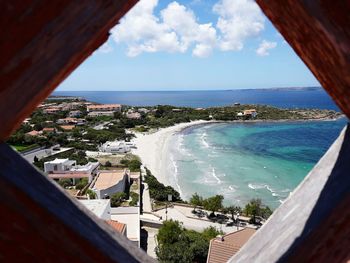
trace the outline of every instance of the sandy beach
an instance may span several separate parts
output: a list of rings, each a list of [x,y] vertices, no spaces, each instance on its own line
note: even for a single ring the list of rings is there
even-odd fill
[[[162,165],[167,155],[170,138],[175,134],[186,128],[191,126],[209,123],[215,122],[213,121],[209,121],[199,120],[186,123],[181,123],[174,126],[159,129],[159,130],[153,133],[147,134],[139,133],[135,133],[136,137],[133,141],[137,148],[133,149],[132,153],[139,156],[142,162],[147,168],[151,170],[152,174],[161,182],[167,185],[170,184],[162,170]]]

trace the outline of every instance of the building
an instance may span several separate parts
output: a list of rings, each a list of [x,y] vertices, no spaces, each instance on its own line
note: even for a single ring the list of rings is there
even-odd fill
[[[79,117],[83,114],[82,113],[80,110],[76,110],[74,111],[70,111],[68,114],[68,116],[72,118]]]
[[[53,106],[48,108],[43,109],[43,112],[47,114],[54,114],[60,111],[61,111],[61,107],[57,106]]]
[[[127,184],[129,179],[129,175],[127,170],[109,170],[105,171],[99,171],[99,175],[93,183],[90,188],[96,193],[97,197],[97,198],[102,199],[109,198],[114,194],[120,192],[124,192],[126,185]]]
[[[25,133],[25,135],[32,136],[34,137],[37,136],[41,135],[43,133],[40,131],[32,130],[32,131]]]
[[[104,220],[111,220],[111,209],[110,200],[108,199],[101,200],[97,199],[92,199],[90,200],[79,200],[85,207],[98,217]]]
[[[124,115],[129,119],[140,119],[141,117],[141,113],[133,111],[134,110],[130,110]]]
[[[209,251],[208,252],[207,263],[225,263],[235,254],[236,254],[239,250],[249,239],[256,231],[255,229],[251,228],[244,228],[244,229],[221,236],[215,238],[210,241]]]
[[[87,111],[90,112],[102,112],[106,111],[115,112],[121,112],[122,106],[119,104],[101,104],[99,105],[88,105],[87,107]]]
[[[47,133],[54,133],[55,132],[55,128],[45,127],[47,128],[43,128],[42,132]]]
[[[74,129],[75,127],[75,125],[60,125],[61,128],[65,131],[70,131]]]
[[[107,223],[116,231],[125,236],[127,236],[127,225],[123,223],[121,223],[115,220],[107,220],[106,223]]]
[[[98,168],[100,164],[97,162],[90,162],[85,165],[76,165],[76,161],[67,159],[57,159],[44,163],[44,169],[45,173],[47,173],[50,178],[58,180],[61,179],[72,179],[74,185],[77,179],[87,178],[89,183],[93,180],[93,178],[99,173]]]
[[[255,109],[251,109],[247,110],[244,110],[243,113],[244,116],[249,116],[253,118],[255,118],[257,114],[257,113]]]
[[[150,112],[151,111],[145,108],[139,108],[137,111],[141,113],[142,113],[146,114]]]
[[[103,152],[112,153],[125,153],[129,152],[131,147],[133,147],[132,144],[129,144],[124,141],[112,141],[114,142],[107,141],[99,147],[99,151]]]
[[[88,115],[90,117],[107,116],[114,116],[114,112],[112,111],[92,111],[94,112],[89,112]]]

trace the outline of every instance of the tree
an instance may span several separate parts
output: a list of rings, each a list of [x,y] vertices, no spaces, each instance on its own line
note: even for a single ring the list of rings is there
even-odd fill
[[[229,207],[225,207],[224,209],[226,212],[231,214],[232,218],[233,221],[234,219],[234,215],[238,213],[241,213],[242,211],[241,207],[237,206],[227,206]]]
[[[265,219],[266,219],[272,214],[272,210],[267,206],[263,205],[261,199],[253,199],[245,206],[244,211],[244,212],[247,216],[251,216],[251,221],[254,223],[256,223],[256,217],[261,217]]]
[[[71,179],[69,179],[63,178],[65,179],[61,179],[57,182],[64,188],[65,188],[72,185],[72,183]]]
[[[221,195],[215,195],[215,196],[207,198],[208,199],[204,200],[204,208],[207,210],[212,211],[211,215],[215,215],[215,212],[222,208],[223,207],[222,203],[224,199],[225,198]]]
[[[86,194],[88,195],[90,199],[96,199],[96,197],[97,197],[95,192],[93,190],[89,189],[88,188]]]
[[[110,161],[106,161],[105,163],[105,167],[111,167],[112,165]]]
[[[190,199],[190,204],[194,205],[194,210],[195,210],[197,206],[202,206],[203,204],[203,197],[198,195],[197,193],[194,193]]]
[[[114,207],[118,207],[126,197],[126,194],[123,192],[120,192],[113,194],[110,199],[111,201],[111,206]]]
[[[206,228],[202,233],[191,230],[186,229],[177,221],[170,220],[163,223],[163,226],[159,230],[157,237],[158,244],[156,248],[156,252],[159,262],[189,262],[206,262],[209,245],[210,240],[218,235],[223,233],[215,229],[214,227]]]
[[[88,183],[88,179],[87,178],[83,178],[76,184],[75,188],[78,190],[82,190]]]
[[[143,164],[139,161],[140,160],[134,159],[130,161],[129,160],[128,167],[130,170],[131,171],[138,171],[140,170],[140,166]]]

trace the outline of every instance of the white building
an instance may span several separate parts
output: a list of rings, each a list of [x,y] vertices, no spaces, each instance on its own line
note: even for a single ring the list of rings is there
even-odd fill
[[[111,209],[110,200],[108,199],[102,199],[104,200],[97,199],[93,199],[91,200],[79,200],[84,206],[98,217],[104,220],[110,220],[111,218]]]
[[[88,115],[90,117],[107,116],[114,116],[114,112],[112,111],[92,111],[94,112],[89,112]]]
[[[130,151],[131,145],[129,145],[124,141],[112,141],[114,142],[107,141],[99,147],[99,151],[103,152],[114,153],[126,153]]]
[[[119,104],[101,104],[97,105],[97,104],[95,105],[88,105],[87,107],[87,111],[90,112],[101,112],[106,111],[117,112],[121,112],[122,106]]]
[[[76,165],[76,161],[67,159],[55,159],[55,160],[44,163],[44,170],[50,178],[58,180],[61,179],[72,179],[74,185],[77,179],[87,178],[89,183],[93,180],[93,179],[98,173],[99,162],[90,162],[85,165]]]
[[[44,171],[47,173],[59,173],[69,171],[72,167],[76,166],[76,162],[75,160],[63,159],[58,159],[56,158],[55,160],[47,162],[44,163]]]
[[[97,197],[97,198],[102,199],[109,198],[114,194],[120,192],[124,192],[125,190],[126,185],[129,179],[129,175],[127,170],[107,170],[105,171],[101,171],[91,187],[90,188],[96,193]]]

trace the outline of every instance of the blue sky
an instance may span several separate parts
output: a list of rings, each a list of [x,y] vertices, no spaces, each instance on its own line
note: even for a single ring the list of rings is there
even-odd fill
[[[121,21],[119,25],[111,30],[111,36],[106,44],[98,50],[82,64],[59,86],[57,90],[203,90],[253,88],[286,87],[319,86],[318,82],[303,63],[262,13],[254,2],[250,0],[213,0],[209,1],[199,0],[188,1],[148,0],[141,0]]]

